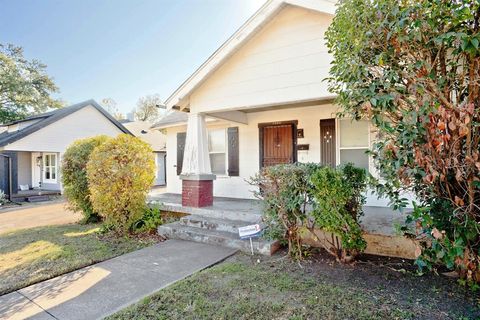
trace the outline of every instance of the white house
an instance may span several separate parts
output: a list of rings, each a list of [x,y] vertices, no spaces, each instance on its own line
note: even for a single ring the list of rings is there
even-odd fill
[[[11,160],[11,170],[8,167],[8,162],[5,157],[0,157],[0,189],[8,192],[9,178],[9,170],[11,172],[11,187],[14,194],[35,194],[31,192],[21,192],[29,189],[61,192],[62,188],[59,168],[61,161],[62,155],[70,144],[78,139],[101,135],[115,136],[121,133],[130,133],[125,127],[116,120],[97,103],[93,99],[84,102],[50,112],[34,116],[0,126],[0,154],[8,156]]]
[[[155,174],[155,179],[154,186],[162,186],[166,185],[166,169],[165,165],[166,161],[166,138],[165,134],[158,130],[151,129],[152,125],[149,121],[139,121],[123,120],[119,122],[121,122],[123,126],[129,130],[133,135],[139,138],[150,145],[154,153],[155,163],[156,167]]]
[[[374,173],[372,160],[364,152],[370,147],[374,135],[367,121],[356,122],[335,117],[338,109],[324,79],[328,77],[331,59],[324,37],[335,11],[335,0],[270,0],[260,9],[169,97],[166,103],[168,109],[185,113],[175,121],[161,121],[154,126],[167,131],[167,192],[182,193],[184,205],[199,206],[210,205],[213,196],[241,198],[253,198],[252,187],[245,181],[263,167],[279,163],[314,162],[335,166],[347,162],[351,162]],[[387,201],[369,195],[368,205],[386,205]]]

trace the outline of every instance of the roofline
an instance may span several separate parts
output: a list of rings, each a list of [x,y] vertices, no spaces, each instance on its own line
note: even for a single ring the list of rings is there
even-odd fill
[[[133,134],[120,123],[111,115],[105,110],[94,100],[90,99],[70,106],[65,108],[69,108],[68,112],[60,112],[65,110],[63,109],[59,109],[54,113],[42,121],[33,124],[13,134],[12,137],[3,143],[0,143],[0,147],[4,147],[25,137],[51,124],[88,106],[92,106],[105,116],[109,120],[119,129],[124,133],[129,134],[133,136]]]
[[[333,15],[335,12],[335,6],[336,0],[269,0],[259,9],[229,38],[188,78],[168,97],[165,103],[168,109],[183,103],[185,98],[189,96],[209,75],[217,69],[247,41],[254,35],[282,9],[286,6],[290,5],[308,9]]]
[[[128,130],[125,126],[116,119],[107,111],[99,104],[93,99],[91,99],[86,101],[83,103],[88,103],[84,106],[91,105],[94,107],[106,117],[119,129],[125,134],[129,134],[133,136],[133,133]]]
[[[4,127],[13,125],[24,122],[31,121],[48,117],[52,115],[46,114],[40,114],[38,115],[33,115],[23,119],[14,120],[14,121],[8,123],[0,124],[0,127]]]

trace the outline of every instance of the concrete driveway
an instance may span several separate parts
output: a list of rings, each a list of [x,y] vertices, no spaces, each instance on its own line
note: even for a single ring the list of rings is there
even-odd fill
[[[0,234],[19,229],[24,229],[50,225],[57,225],[73,223],[78,221],[82,218],[81,214],[71,212],[65,208],[65,202],[57,202],[53,203],[30,205],[25,208],[21,208],[4,212],[0,211]]]

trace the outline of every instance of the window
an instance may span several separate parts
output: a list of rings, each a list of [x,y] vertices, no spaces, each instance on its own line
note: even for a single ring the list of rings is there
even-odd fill
[[[340,133],[340,164],[353,163],[355,166],[369,170],[369,158],[366,152],[369,147],[369,121],[353,121],[350,119],[339,119]]]
[[[208,143],[211,168],[213,174],[222,175],[227,175],[227,163],[226,140],[226,129],[216,129],[208,131]]]
[[[43,182],[50,183],[56,183],[57,181],[57,155],[53,153],[44,153],[43,156]]]

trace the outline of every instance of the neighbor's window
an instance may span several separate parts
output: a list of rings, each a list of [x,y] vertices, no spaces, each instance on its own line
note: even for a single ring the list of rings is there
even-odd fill
[[[53,153],[49,154],[43,154],[43,178],[44,182],[51,183],[56,183],[57,181],[57,155]]]
[[[369,170],[369,156],[365,153],[369,147],[369,121],[353,121],[350,119],[339,119],[340,133],[340,164],[353,163],[355,166]]]
[[[226,164],[227,160],[226,147],[226,129],[216,129],[214,130],[209,130],[208,135],[209,152],[212,174],[225,175],[227,166]]]

